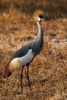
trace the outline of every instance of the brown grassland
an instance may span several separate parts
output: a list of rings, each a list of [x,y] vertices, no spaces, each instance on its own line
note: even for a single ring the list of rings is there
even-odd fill
[[[0,0],[0,100],[67,100],[67,0],[14,0]],[[40,53],[36,56],[31,64],[30,63],[29,69],[29,73],[32,90],[31,92],[28,86],[27,76],[26,72],[27,72],[26,66],[24,69],[23,74],[23,94],[19,93],[21,92],[20,81],[20,75],[21,69],[18,70],[12,73],[10,77],[6,79],[3,79],[2,74],[4,67],[11,57],[13,53],[21,47],[29,43],[35,39],[38,33],[38,28],[36,23],[33,19],[33,13],[38,9],[40,9],[44,11],[44,18],[45,20],[42,24],[43,29],[44,33],[44,42],[43,47]]]

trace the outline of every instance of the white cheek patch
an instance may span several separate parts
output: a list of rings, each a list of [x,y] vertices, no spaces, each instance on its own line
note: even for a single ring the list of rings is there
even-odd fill
[[[40,21],[40,17],[38,17],[38,21]]]
[[[31,62],[32,58],[33,60],[34,54],[32,53],[32,49],[29,49],[26,55],[22,57],[19,57],[18,59],[21,64],[21,66],[22,66],[30,62]]]

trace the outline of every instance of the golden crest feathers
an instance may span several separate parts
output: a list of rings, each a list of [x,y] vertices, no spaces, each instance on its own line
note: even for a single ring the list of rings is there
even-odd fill
[[[34,20],[38,20],[37,19],[41,14],[43,16],[44,15],[44,11],[40,10],[37,10],[35,11],[33,16]]]

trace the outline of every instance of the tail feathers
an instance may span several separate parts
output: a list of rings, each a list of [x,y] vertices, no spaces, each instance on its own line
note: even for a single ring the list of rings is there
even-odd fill
[[[4,68],[2,76],[5,78],[6,77],[10,75],[11,74],[9,68],[10,61],[9,61]]]

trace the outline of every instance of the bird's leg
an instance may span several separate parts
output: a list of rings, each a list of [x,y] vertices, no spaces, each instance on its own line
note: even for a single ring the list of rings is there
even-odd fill
[[[23,75],[23,70],[24,66],[23,65],[22,69],[20,77],[21,77],[21,93],[23,93],[23,87],[22,83]]]
[[[29,67],[29,64],[27,64],[27,74],[28,84],[30,88],[31,91],[31,85],[29,79],[28,71]]]

